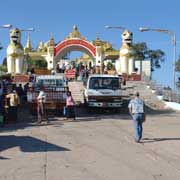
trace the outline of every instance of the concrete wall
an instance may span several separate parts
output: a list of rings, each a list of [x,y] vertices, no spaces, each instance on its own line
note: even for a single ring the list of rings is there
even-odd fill
[[[135,69],[136,67],[138,69],[137,73],[140,74],[141,74],[141,70],[142,72],[142,74],[147,75],[145,76],[151,77],[151,64],[150,60],[145,60],[143,61],[142,62],[142,70],[141,67],[141,62],[139,61],[135,61]]]

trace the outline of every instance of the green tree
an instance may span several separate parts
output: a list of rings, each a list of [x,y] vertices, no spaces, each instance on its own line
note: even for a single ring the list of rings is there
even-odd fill
[[[3,48],[2,44],[0,42],[0,50],[4,49]]]
[[[180,54],[179,57],[177,61],[176,60],[175,68],[176,72],[180,72]]]
[[[108,62],[107,65],[107,70],[114,70],[115,69],[114,65],[110,62]]]
[[[148,50],[147,46],[145,42],[141,42],[143,43],[139,43],[133,44],[132,48],[133,48],[134,53],[133,54],[134,60],[138,60],[142,61],[147,58],[147,54]]]
[[[40,69],[44,69],[47,68],[47,62],[44,60],[33,60],[29,57],[27,57],[28,70],[29,69],[36,68]]]
[[[5,65],[0,65],[0,71],[5,72],[7,72],[7,66]]]
[[[140,73],[142,73],[142,61],[146,59],[147,55],[148,48],[147,47],[146,43],[144,42],[140,43],[133,44],[132,49],[133,47],[133,56],[135,61],[140,61]]]
[[[165,54],[162,50],[158,49],[156,50],[149,50],[147,54],[148,54],[148,59],[152,60],[151,61],[151,71],[154,71],[155,68],[159,68],[162,66],[160,65],[163,61],[164,63],[164,58]]]
[[[2,65],[6,65],[7,67],[7,58],[6,56],[3,60],[3,61]]]
[[[160,49],[156,50],[152,50],[148,48],[146,43],[145,42],[141,42],[139,43],[132,44],[134,45],[132,46],[134,53],[133,52],[133,56],[135,60],[135,61],[139,60],[141,61],[141,65],[142,65],[142,61],[146,59],[150,59],[151,63],[151,71],[154,71],[156,67],[157,68],[159,68],[162,66],[160,65],[164,60],[165,53],[161,50]]]
[[[2,64],[0,66],[0,71],[5,72],[7,72],[7,60],[6,56],[3,60]]]
[[[39,68],[40,69],[46,69],[47,67],[47,62],[44,60],[36,60],[35,63],[35,67]]]

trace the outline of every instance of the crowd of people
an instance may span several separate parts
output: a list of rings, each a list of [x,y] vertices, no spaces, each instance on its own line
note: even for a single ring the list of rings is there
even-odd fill
[[[0,80],[0,124],[2,125],[5,123],[16,123],[18,119],[18,107],[21,105],[25,104],[27,100],[27,94],[29,86],[29,82],[24,85],[20,84],[17,85],[12,83],[12,81],[8,80],[4,79],[6,80]],[[44,88],[43,85],[40,89],[39,93],[36,100],[37,104],[37,123],[40,124],[43,120],[47,120],[45,121],[48,122],[48,118],[45,105],[46,99],[46,93]],[[67,86],[66,93],[66,101],[65,108],[66,106],[66,111],[64,115],[67,119],[71,118],[75,119],[75,115],[74,108],[75,102],[72,96],[71,92]]]
[[[95,72],[95,67],[89,67],[86,65],[85,65],[82,63],[77,64],[73,63],[58,62],[57,64],[56,71],[58,73],[63,73],[67,74],[69,70],[73,70],[75,71],[74,78],[74,79],[82,81],[84,83],[85,83],[89,75],[90,74],[94,74]]]
[[[27,101],[27,94],[29,87],[29,83],[23,84],[25,85],[19,84],[13,84],[11,79],[3,78],[5,79],[0,79],[0,125],[2,125],[4,121],[5,122],[17,122],[18,116],[18,108],[19,106]],[[139,143],[142,138],[143,128],[143,123],[145,120],[145,105],[142,99],[139,98],[140,95],[138,91],[134,94],[134,98],[130,101],[128,106],[131,117],[132,116],[134,127],[135,137],[135,141]],[[75,64],[70,67],[66,67],[64,63],[57,67],[59,68],[59,73],[64,73],[67,69],[71,68],[75,69],[76,74],[75,77],[84,83],[86,82],[89,75],[95,73],[95,69],[93,68],[88,69],[88,67],[83,65],[82,63],[75,65]],[[46,94],[43,87],[41,87],[39,93],[36,100],[37,104],[37,123],[39,124],[45,119],[47,123],[48,122],[48,118],[45,105],[46,99]],[[66,93],[66,103],[64,107],[64,115],[66,118],[66,120],[71,119],[75,120],[76,118],[74,107],[75,107],[75,102],[72,96],[71,92],[67,86]],[[96,86],[96,83],[94,83],[94,86]]]
[[[46,99],[46,95],[45,91],[43,87],[41,87],[37,98],[37,123],[40,124],[44,119],[47,123],[49,122],[47,114],[45,105]],[[66,102],[63,110],[63,114],[66,118],[66,120],[71,119],[75,120],[75,113],[74,108],[75,106],[75,102],[72,96],[71,92],[67,86],[66,89]]]
[[[10,78],[1,78],[0,81],[0,113],[1,125],[5,123],[6,122],[16,122],[18,118],[18,107],[22,104],[27,100],[27,92],[29,84],[30,83],[26,83],[23,87],[22,84],[17,84],[19,85],[14,84]]]

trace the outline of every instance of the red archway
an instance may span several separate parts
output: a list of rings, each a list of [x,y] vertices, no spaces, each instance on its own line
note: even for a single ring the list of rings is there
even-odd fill
[[[83,39],[68,39],[66,40],[65,40],[61,42],[57,45],[56,46],[54,52],[55,60],[58,56],[62,57],[69,51],[81,51],[86,53],[95,59],[96,57],[96,47],[85,40]]]

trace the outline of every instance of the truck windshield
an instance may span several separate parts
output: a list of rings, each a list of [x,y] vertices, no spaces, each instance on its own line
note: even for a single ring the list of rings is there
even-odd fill
[[[112,90],[120,89],[120,82],[118,76],[117,78],[115,77],[94,77],[90,78],[89,84],[89,88],[92,89],[114,89]]]

